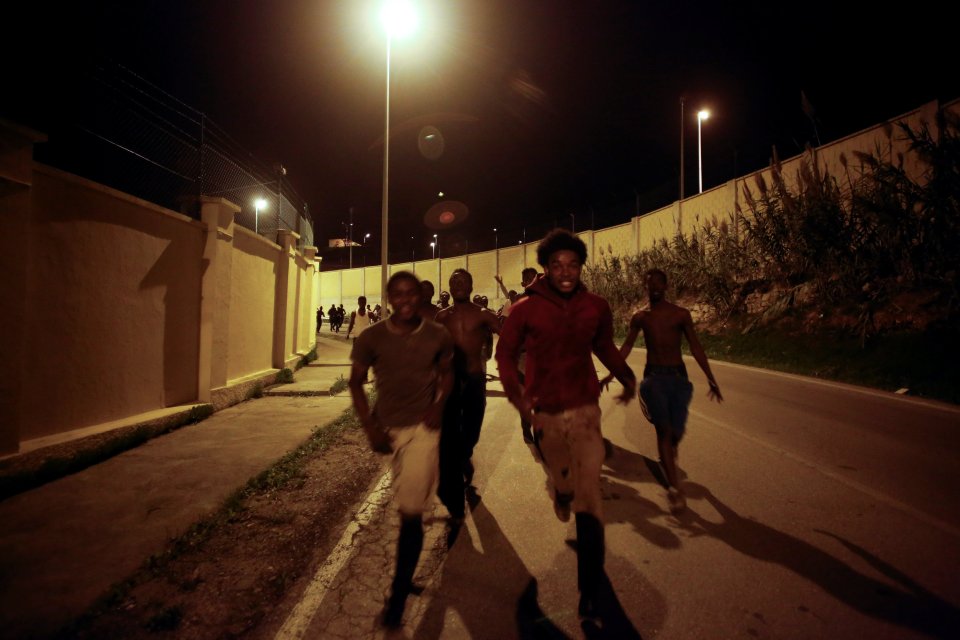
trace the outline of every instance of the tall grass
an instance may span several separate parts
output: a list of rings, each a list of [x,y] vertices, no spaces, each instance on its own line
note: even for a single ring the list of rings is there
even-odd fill
[[[650,267],[665,270],[677,295],[694,297],[707,306],[715,317],[724,318],[744,313],[746,296],[759,288],[782,290],[792,304],[799,284],[820,304],[840,305],[860,319],[861,339],[871,332],[873,312],[888,303],[896,293],[923,288],[935,288],[949,318],[956,314],[958,300],[957,275],[960,259],[960,120],[952,113],[940,111],[935,132],[924,124],[915,129],[903,123],[886,129],[886,139],[870,154],[855,152],[856,166],[841,155],[842,174],[837,177],[822,169],[809,148],[794,176],[785,176],[781,162],[775,158],[767,179],[759,173],[752,187],[743,187],[744,207],[728,213],[725,219],[704,221],[690,235],[677,235],[633,256],[604,256],[585,270],[584,277],[591,289],[609,300],[618,324],[623,324],[644,297],[643,276]],[[907,142],[915,163],[906,163],[903,155],[893,156],[894,135]],[[919,175],[907,171],[908,164],[920,167]]]

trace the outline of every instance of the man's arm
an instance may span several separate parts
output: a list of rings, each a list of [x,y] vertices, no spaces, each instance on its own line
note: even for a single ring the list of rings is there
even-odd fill
[[[621,358],[625,361],[631,351],[642,328],[641,316],[639,312],[631,318],[629,326],[628,333],[624,341],[619,350]],[[600,381],[601,388],[606,389],[615,376],[612,371]]]
[[[348,326],[347,337],[349,337],[350,332],[351,332],[354,325],[355,315],[356,317],[356,312],[351,312],[349,324]]]
[[[532,401],[525,398],[524,391],[519,382],[518,361],[524,338],[524,327],[525,305],[521,305],[507,317],[500,334],[495,354],[499,376],[508,400],[517,408],[523,418],[529,420],[532,409]]]
[[[369,366],[355,360],[351,367],[351,372],[348,384],[355,412],[364,430],[372,449],[379,453],[390,453],[392,449],[389,437],[378,425],[370,412],[369,401],[363,386],[368,373]]]
[[[502,277],[498,274],[494,276],[494,277],[498,284],[500,289],[505,297],[509,299],[508,291],[505,286],[503,282]]]
[[[627,403],[636,395],[636,379],[633,372],[613,342],[612,314],[608,305],[604,303],[596,335],[593,342],[593,351],[610,372],[614,376],[620,381],[624,388],[622,393],[618,398],[619,403]]]
[[[702,370],[707,377],[709,386],[708,397],[711,399],[715,399],[719,402],[723,402],[723,397],[709,365],[708,359],[702,346],[696,334],[693,324],[691,315],[688,310],[684,310],[684,316],[682,324],[684,334],[688,341],[691,353]]]
[[[432,430],[437,430],[441,428],[444,406],[452,390],[454,382],[453,367],[453,342],[448,333],[448,339],[445,343],[439,355],[437,365],[438,379],[436,392],[434,401],[430,406],[424,418],[425,425]]]

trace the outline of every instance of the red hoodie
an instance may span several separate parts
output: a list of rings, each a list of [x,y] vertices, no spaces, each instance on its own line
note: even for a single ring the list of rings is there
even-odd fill
[[[523,394],[533,399],[535,410],[553,413],[599,402],[600,388],[591,353],[595,355],[623,384],[635,384],[634,374],[613,343],[612,313],[605,299],[587,291],[582,282],[569,299],[564,298],[551,288],[545,277],[541,277],[527,289],[528,295],[513,305],[501,331],[496,352],[499,373],[507,397],[514,400]],[[525,391],[519,385],[517,363],[521,347],[526,349]]]

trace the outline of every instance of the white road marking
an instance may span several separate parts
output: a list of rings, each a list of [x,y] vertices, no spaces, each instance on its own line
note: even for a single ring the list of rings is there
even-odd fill
[[[388,470],[381,477],[373,490],[368,496],[354,518],[345,530],[336,546],[314,575],[303,596],[275,636],[276,640],[297,640],[304,637],[311,621],[317,612],[334,580],[355,552],[354,539],[360,531],[378,516],[389,498],[388,491],[391,484],[391,474]]]
[[[707,416],[699,411],[690,408],[689,413],[706,422],[735,434],[806,467],[810,468],[833,480],[845,485],[889,506],[900,510],[930,525],[934,526],[951,535],[960,538],[960,529],[938,518],[858,482],[845,477],[793,453],[769,443],[724,422]]]

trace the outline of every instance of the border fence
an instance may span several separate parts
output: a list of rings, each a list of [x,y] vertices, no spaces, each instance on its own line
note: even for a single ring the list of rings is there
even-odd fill
[[[235,218],[237,223],[275,241],[277,230],[286,229],[299,233],[298,248],[314,245],[313,228],[307,205],[284,178],[285,170],[280,166],[272,167],[256,158],[208,117],[122,66],[101,65],[91,72],[85,87],[85,95],[70,122],[65,123],[48,144],[38,145],[36,160],[98,182],[167,208],[190,215],[195,213],[183,207],[184,200],[192,196],[223,197],[242,208]],[[259,211],[255,202],[261,199],[268,203]]]

